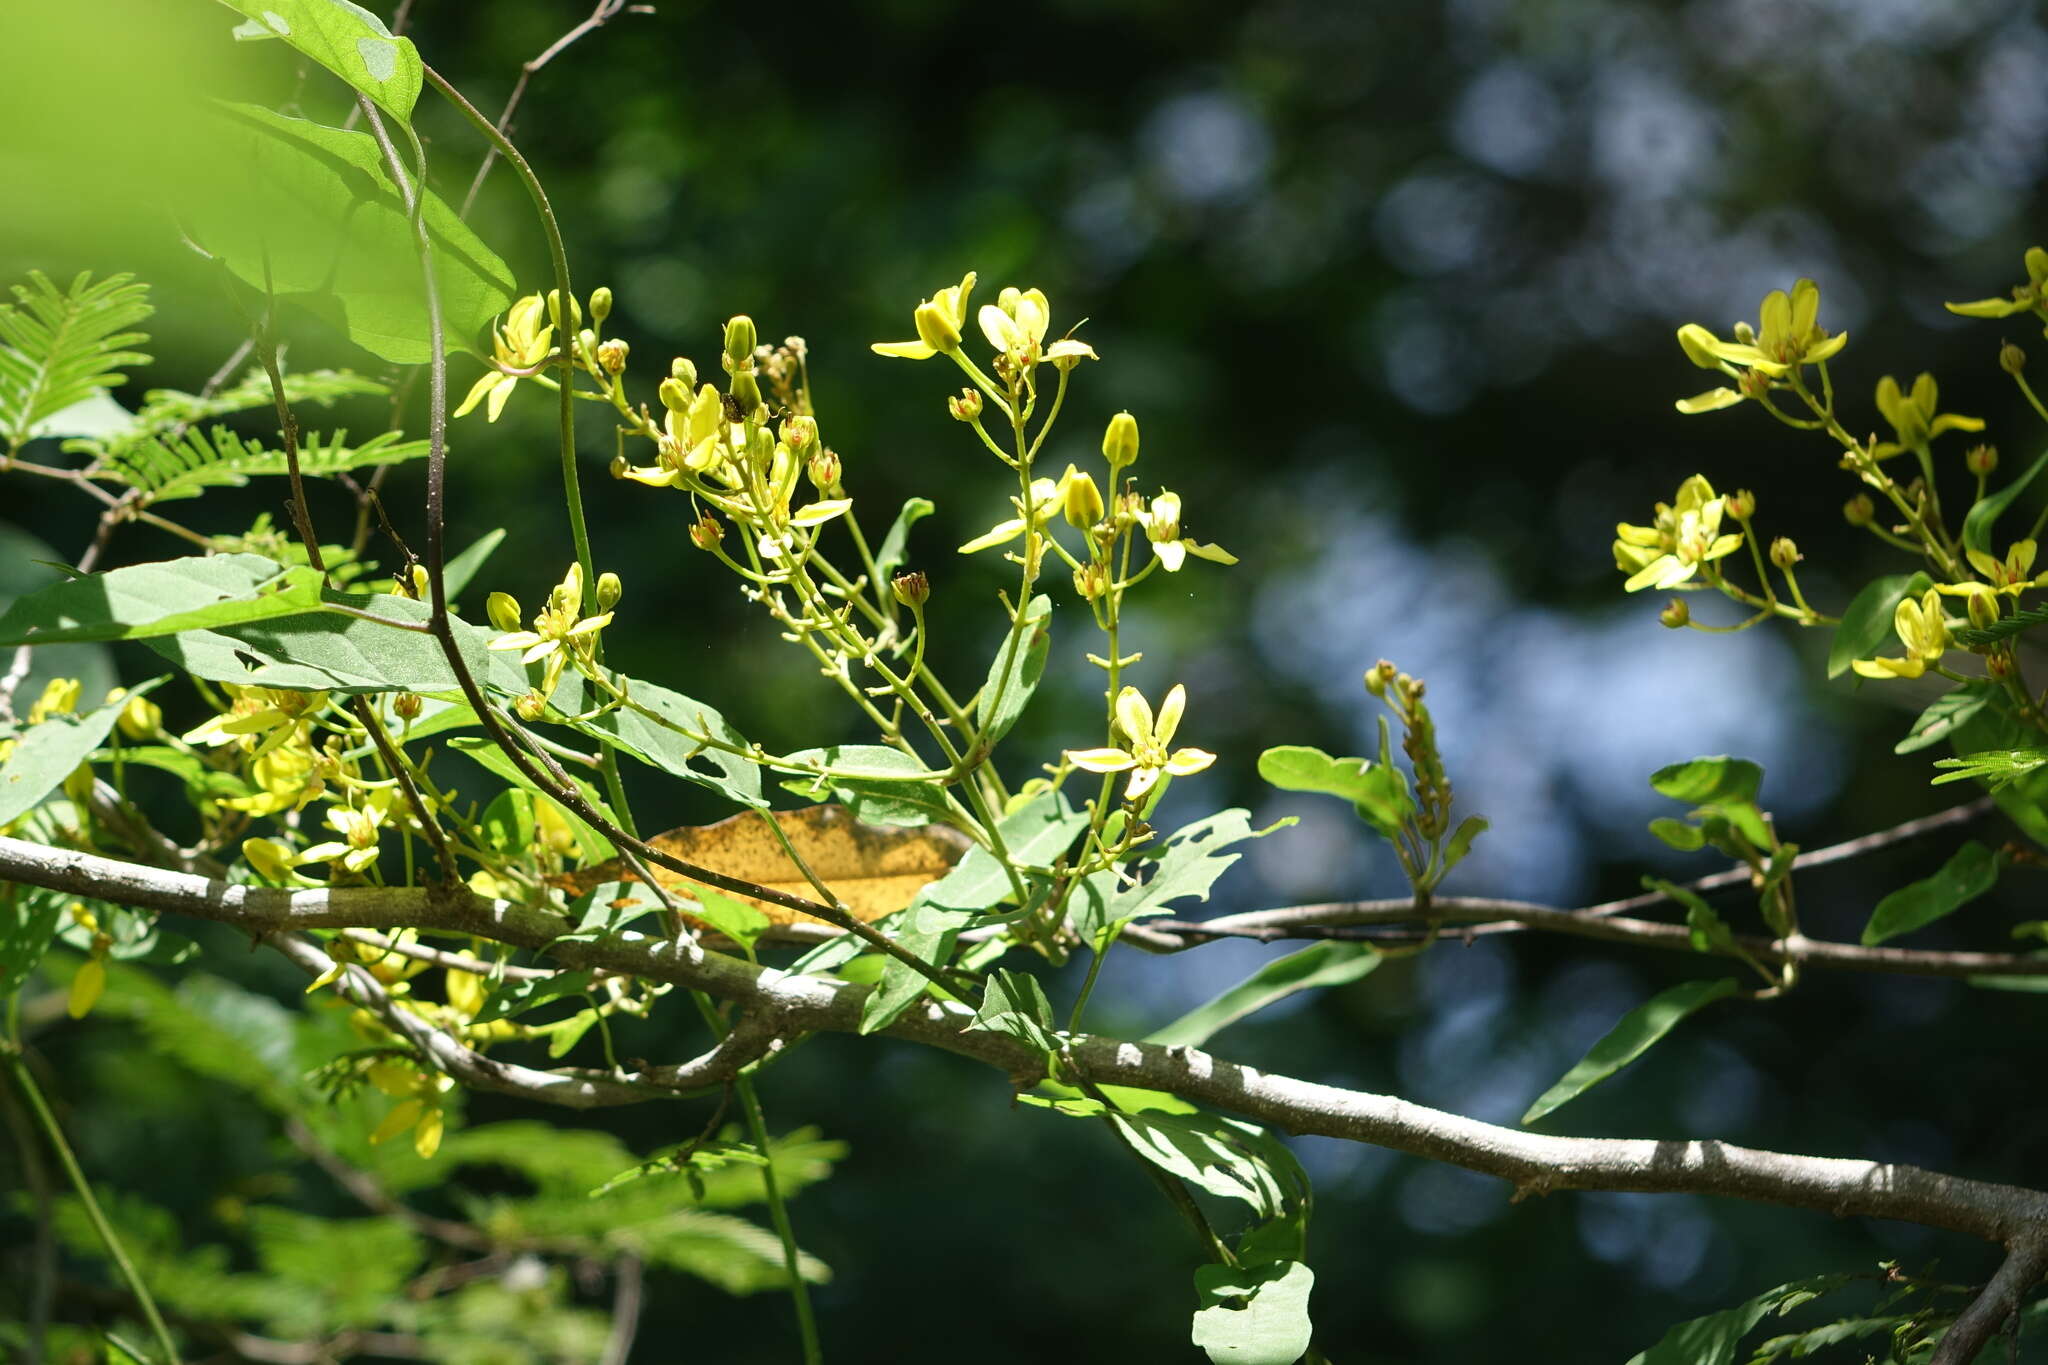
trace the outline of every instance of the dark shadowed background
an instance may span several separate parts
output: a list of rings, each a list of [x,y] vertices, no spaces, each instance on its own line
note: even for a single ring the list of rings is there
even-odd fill
[[[608,283],[646,395],[677,353],[713,369],[722,320],[746,311],[766,338],[806,337],[823,428],[873,526],[913,493],[939,504],[912,539],[944,665],[971,690],[994,631],[998,563],[952,549],[1007,513],[1005,476],[943,412],[951,371],[876,358],[867,343],[909,335],[911,305],[968,270],[1049,294],[1056,333],[1081,316],[1103,362],[1079,373],[1050,465],[1093,453],[1108,414],[1129,407],[1144,427],[1140,482],[1184,494],[1190,531],[1242,557],[1148,583],[1133,628],[1147,692],[1188,683],[1184,738],[1223,757],[1172,793],[1162,824],[1226,801],[1302,823],[1255,846],[1215,898],[1230,910],[1395,891],[1394,864],[1337,802],[1275,797],[1253,766],[1277,742],[1364,753],[1375,723],[1359,674],[1382,656],[1426,678],[1462,807],[1494,822],[1449,889],[1571,903],[1634,890],[1641,874],[1712,871],[1651,841],[1651,769],[1701,753],[1754,757],[1784,834],[1809,848],[1956,800],[1888,747],[1912,714],[1904,689],[1822,683],[1825,635],[1770,627],[1731,637],[1661,630],[1652,598],[1622,594],[1608,542],[1692,473],[1757,492],[1765,532],[1798,537],[1807,592],[1826,611],[1894,563],[1839,515],[1852,489],[1823,440],[1782,429],[1752,407],[1686,419],[1671,402],[1711,385],[1672,341],[1680,322],[1727,329],[1801,274],[1821,281],[1823,325],[1853,334],[1834,370],[1853,429],[1873,428],[1876,378],[1934,371],[1947,409],[1986,417],[2011,469],[2040,439],[1994,354],[2032,328],[1951,318],[1940,301],[2002,293],[2037,234],[2048,141],[2048,36],[2026,3],[1816,0],[1079,3],[966,7],[918,0],[776,11],[663,1],[656,16],[622,16],[538,74],[513,132],[557,204],[580,292]],[[830,1359],[1167,1360],[1185,1337],[1194,1249],[1170,1209],[1093,1128],[1014,1108],[1000,1076],[909,1046],[819,1038],[768,1076],[770,1126],[816,1125],[853,1145],[841,1174],[794,1205],[801,1240],[836,1271],[819,1298]],[[1962,1280],[1985,1272],[1984,1249],[1910,1229],[1676,1197],[1558,1196],[1511,1206],[1500,1182],[1360,1147],[1309,1140],[1318,1341],[1341,1362],[1622,1361],[1669,1325],[1799,1275],[1900,1257]],[[1788,1001],[1717,1010],[1546,1127],[1550,1132],[1727,1139],[2029,1181],[2048,1132],[2029,1046],[2040,1002],[1954,984],[1813,974]],[[1434,953],[1233,1029],[1216,1046],[1235,1060],[1509,1122],[1625,1010],[1700,967],[1682,958],[1506,936]],[[831,691],[686,541],[687,499],[605,479],[613,436],[592,416],[581,428],[598,561],[626,581],[613,661],[720,705],[744,734],[781,749],[860,736]],[[118,1061],[119,1024],[52,1042],[94,1085],[71,1087],[87,1163],[204,1223],[207,1201],[264,1138],[261,1114],[193,1100],[195,1080]],[[454,544],[501,525],[511,536],[486,579],[533,602],[568,562],[548,399],[525,387],[498,424],[454,427]],[[574,0],[418,1],[410,22],[425,58],[495,113],[519,68],[586,11]],[[673,1279],[652,1294],[637,1360],[792,1360],[786,1305]],[[1171,958],[1112,957],[1094,1020],[1140,1033],[1208,997],[1273,950],[1221,944]],[[1090,742],[1092,633],[1056,583],[1055,664],[1012,747],[1026,753]],[[236,343],[216,295],[166,262],[151,383],[196,387]],[[1810,933],[1852,939],[1875,897],[1938,864],[1945,848],[1922,846],[1812,876],[1802,895]],[[77,558],[91,509],[12,480],[0,516],[43,542],[9,558]],[[534,290],[547,265],[518,184],[500,167],[471,218]],[[0,225],[5,276],[132,264]],[[460,200],[479,148],[430,93],[420,105],[441,192]],[[1920,941],[1998,947],[2033,899],[2025,884]],[[605,1115],[641,1151],[696,1130],[696,1107]],[[725,812],[649,782],[642,825],[708,820]],[[239,70],[275,100],[294,95],[281,50],[238,54]],[[365,363],[308,324],[292,350],[298,365]],[[221,499],[212,530],[276,509],[274,488]],[[417,533],[417,468],[392,481],[401,530]],[[694,1050],[675,1011],[646,1052]],[[173,551],[135,531],[114,562]],[[295,991],[285,968],[252,959],[248,977]],[[307,112],[340,108],[309,76]],[[478,1098],[472,1120],[516,1108]]]

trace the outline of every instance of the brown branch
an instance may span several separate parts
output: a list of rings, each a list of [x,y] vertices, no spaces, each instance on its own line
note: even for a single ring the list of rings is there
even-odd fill
[[[1991,1280],[1944,1334],[1928,1365],[1968,1365],[2020,1308],[2026,1295],[2048,1274],[2048,1239],[2029,1235],[2010,1244],[2007,1257]]]
[[[1073,1035],[1066,1056],[1091,1083],[1161,1090],[1291,1132],[1371,1143],[1501,1177],[1522,1196],[1570,1189],[1711,1194],[1835,1214],[1903,1220],[2012,1246],[2048,1240],[2048,1193],[1901,1165],[1754,1150],[1714,1141],[1591,1139],[1542,1135],[1492,1125],[1387,1097],[1248,1068],[1194,1049]],[[627,931],[598,942],[559,941],[565,921],[545,911],[447,888],[290,891],[239,886],[0,837],[0,877],[223,922],[264,935],[310,970],[325,969],[326,955],[293,931],[358,927],[419,929],[484,937],[551,956],[565,965],[628,973],[705,992],[741,1005],[746,1016],[733,1033],[751,1048],[812,1031],[857,1033],[868,988],[816,977],[799,977],[676,942]],[[623,1082],[524,1070],[484,1059],[387,1000],[383,1017],[458,1079],[577,1107],[650,1095]],[[1017,1039],[973,1027],[973,1014],[958,1004],[928,1000],[906,1012],[886,1033],[998,1067],[1022,1087],[1044,1077],[1044,1057]],[[381,993],[367,973],[352,968],[348,979],[374,1007]],[[704,1081],[715,1068],[698,1059],[691,1081]]]

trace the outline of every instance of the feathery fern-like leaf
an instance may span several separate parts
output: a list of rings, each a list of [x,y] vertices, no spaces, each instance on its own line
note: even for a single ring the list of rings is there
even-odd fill
[[[218,424],[209,430],[195,427],[176,435],[151,436],[110,454],[98,474],[144,490],[146,503],[194,497],[210,486],[244,486],[251,476],[282,475],[289,471],[284,452],[247,440]],[[326,436],[310,432],[304,436],[299,454],[300,470],[305,477],[323,477],[362,467],[393,464],[426,456],[430,447],[424,439],[405,440],[399,432],[385,432],[357,446],[346,445],[346,430]]]
[[[11,287],[16,303],[0,305],[0,450],[11,456],[32,437],[38,424],[63,410],[125,381],[121,367],[148,363],[151,357],[130,349],[148,339],[144,333],[131,330],[154,311],[147,301],[148,287],[124,273],[93,283],[89,273],[81,273],[61,292],[42,272],[30,272],[28,283]]]
[[[157,433],[172,426],[189,425],[239,412],[273,409],[275,401],[268,377],[261,368],[252,368],[241,379],[206,396],[165,389],[149,390],[137,415],[138,430]],[[282,375],[286,403],[295,408],[311,403],[325,408],[347,398],[388,394],[389,385],[350,371],[325,369],[301,372],[285,371]]]

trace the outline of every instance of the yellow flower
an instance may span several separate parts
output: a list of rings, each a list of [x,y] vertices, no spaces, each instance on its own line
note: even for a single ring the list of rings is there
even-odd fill
[[[528,376],[548,360],[554,327],[544,323],[546,310],[544,298],[538,294],[519,299],[507,312],[504,323],[496,329],[494,339],[494,368],[478,380],[452,416],[462,417],[487,399],[487,420],[496,422],[519,378]]]
[[[999,523],[982,535],[959,547],[958,553],[969,554],[1009,542],[1024,532],[1028,521],[1034,527],[1043,525],[1049,518],[1053,510],[1064,505],[1064,495],[1058,482],[1050,478],[1042,477],[1033,480],[1030,489],[1030,505],[1027,511],[1022,499],[1012,495],[1011,502],[1020,515]]]
[[[914,314],[919,339],[911,341],[873,343],[870,348],[879,355],[920,360],[957,349],[965,326],[967,303],[976,281],[976,273],[969,271],[959,285],[939,290],[933,297],[920,303]]]
[[[1983,551],[1967,550],[1966,555],[1970,563],[1998,593],[2016,596],[2030,588],[2043,585],[2048,573],[2038,578],[2031,575],[2037,552],[2037,542],[2030,538],[2015,542],[2002,560]],[[1958,585],[1955,591],[1966,592],[1981,585]]]
[[[1163,490],[1138,517],[1161,565],[1169,573],[1178,572],[1188,555],[1228,565],[1238,563],[1236,557],[1215,544],[1204,544],[1181,535],[1181,500],[1178,494]]]
[[[1184,776],[1202,772],[1216,760],[1213,753],[1186,747],[1169,752],[1168,747],[1177,729],[1185,706],[1185,687],[1177,684],[1170,690],[1155,719],[1152,709],[1135,687],[1123,687],[1116,700],[1117,732],[1123,737],[1126,747],[1068,751],[1065,757],[1079,768],[1100,773],[1132,772],[1125,790],[1125,801],[1139,801],[1158,781],[1162,773]]]
[[[1800,279],[1791,292],[1773,291],[1764,298],[1757,329],[1738,323],[1736,341],[1723,341],[1696,323],[1678,329],[1678,342],[1694,365],[1742,379],[1746,370],[1765,377],[1765,381],[1750,380],[1753,386],[1790,374],[1802,365],[1822,363],[1840,351],[1847,342],[1847,333],[1831,336],[1817,324],[1819,293],[1812,279]],[[1737,404],[1747,396],[1743,389],[1722,387],[1677,402],[1679,411],[1690,414],[1711,411]]]
[[[613,614],[607,611],[591,617],[582,617],[583,579],[580,564],[570,564],[561,583],[551,590],[548,604],[532,619],[533,630],[508,632],[492,640],[487,647],[491,651],[522,650],[521,664],[547,661],[541,691],[543,696],[551,696],[572,651],[588,653],[593,647],[595,635],[611,622]]]
[[[1981,431],[1985,424],[1981,419],[1951,414],[1938,414],[1936,410],[1938,393],[1936,382],[1931,374],[1922,373],[1916,379],[1910,392],[1903,392],[1895,379],[1887,374],[1877,384],[1875,402],[1881,414],[1895,429],[1897,441],[1875,444],[1872,453],[1876,459],[1882,460],[1925,445],[1933,437],[1950,430]]]
[[[308,732],[311,719],[326,705],[326,692],[253,687],[222,684],[231,701],[230,711],[206,721],[181,737],[186,743],[217,747],[234,743],[252,752],[252,758],[262,758],[280,746],[300,740]]]
[[[2029,277],[2028,284],[2013,286],[2010,299],[1990,298],[1962,303],[1947,303],[1943,305],[1951,312],[1965,316],[1981,318],[2001,318],[2039,307],[2048,291],[2048,251],[2038,246],[2027,250],[2023,260]]]
[[[1895,613],[1895,631],[1907,650],[1904,657],[1855,660],[1852,666],[1859,675],[1875,678],[1919,678],[1930,663],[1938,663],[1948,648],[1949,634],[1938,591],[1929,589],[1918,602],[1909,597],[1900,602]]]
[[[1668,589],[1690,580],[1702,565],[1731,553],[1743,543],[1741,533],[1721,534],[1719,530],[1725,509],[1725,498],[1716,494],[1704,476],[1695,475],[1682,484],[1674,505],[1658,503],[1653,526],[1617,525],[1617,538],[1612,547],[1618,569],[1630,575],[1624,586],[1629,593],[1645,588]]]

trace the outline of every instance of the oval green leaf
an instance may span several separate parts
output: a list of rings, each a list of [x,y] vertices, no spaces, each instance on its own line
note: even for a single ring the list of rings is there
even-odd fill
[[[1738,987],[1732,978],[1684,982],[1661,993],[1629,1013],[1569,1071],[1531,1106],[1520,1122],[1531,1125],[1640,1057],[1690,1014],[1709,1003],[1734,993]]]

